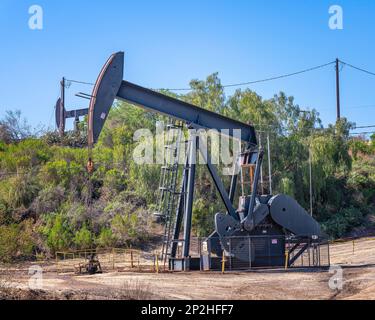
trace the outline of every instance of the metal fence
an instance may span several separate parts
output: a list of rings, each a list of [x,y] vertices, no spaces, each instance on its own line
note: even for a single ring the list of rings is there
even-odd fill
[[[289,255],[289,260],[293,263],[291,263],[290,267],[330,267],[330,251],[329,243],[327,239],[323,239],[320,241],[311,241],[306,241],[305,245],[304,243],[299,244],[296,250]],[[299,257],[296,257],[296,253],[300,250],[307,245],[306,249],[303,251]],[[294,243],[288,243],[287,249],[289,250],[293,247]]]
[[[314,239],[298,237],[287,237],[283,235],[259,235],[261,236],[231,237],[220,239],[199,240],[200,248],[197,252],[199,253],[201,262],[201,270],[247,270],[259,268],[294,268],[303,267],[307,268],[322,267],[327,267],[330,265],[329,248],[329,242],[325,239]],[[224,250],[219,254],[212,254],[212,247],[219,244]]]
[[[260,235],[256,236],[215,238],[190,238],[190,253],[189,270],[208,270],[235,271],[270,268],[305,268],[328,267],[330,263],[329,244],[326,239],[313,239],[297,237],[287,237],[283,235]],[[172,269],[169,260],[163,260],[160,254],[155,252],[151,253],[133,249],[111,248],[109,249],[95,249],[61,252],[56,252],[55,259],[55,265],[58,273],[78,272],[87,262],[90,255],[95,254],[104,272],[119,271],[152,272],[164,272]],[[176,254],[175,260],[184,261],[183,250],[184,240],[175,240]],[[180,268],[172,268],[174,270],[183,270],[185,261]]]
[[[157,272],[159,267],[159,263],[157,254],[149,253],[133,249],[111,248],[109,249],[92,249],[60,252],[56,252],[55,259],[56,268],[58,273],[65,273],[74,272],[78,273],[81,267],[86,264],[90,255],[95,254],[100,263],[101,268],[104,272],[119,271],[140,271]]]

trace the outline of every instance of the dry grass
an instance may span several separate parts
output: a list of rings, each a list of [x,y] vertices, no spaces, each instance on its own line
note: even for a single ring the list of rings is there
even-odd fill
[[[136,280],[134,281],[126,281],[121,285],[119,289],[117,289],[114,295],[114,298],[122,300],[150,300],[154,298],[155,298],[155,294],[153,293],[149,284]]]

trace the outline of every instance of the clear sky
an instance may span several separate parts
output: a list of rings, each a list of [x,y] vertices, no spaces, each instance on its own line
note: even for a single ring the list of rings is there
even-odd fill
[[[333,61],[337,57],[346,62],[375,72],[375,1],[371,0],[324,0],[290,1],[250,0],[237,1],[211,0],[178,1],[174,0],[104,1],[0,0],[0,118],[8,110],[20,109],[32,125],[54,126],[53,107],[59,94],[59,81],[62,76],[72,79],[94,82],[102,66],[110,54],[116,51],[125,51],[125,79],[147,87],[166,88],[186,87],[192,78],[202,79],[213,72],[218,72],[223,84],[250,81],[299,70]],[[294,96],[298,104],[305,109],[316,108],[320,113],[325,125],[335,121],[335,74],[333,65],[323,69],[290,78],[249,86],[264,98],[269,98],[281,90]],[[342,114],[359,125],[375,125],[375,76],[367,75],[345,66],[341,72]],[[341,5],[344,11],[344,30],[331,30],[328,26],[329,15],[328,10],[332,4]],[[28,9],[33,4],[39,4],[44,10],[43,30],[30,30],[28,24],[29,16]],[[68,91],[67,102],[68,109],[74,107],[87,107],[87,101],[73,97],[79,91],[91,92],[91,87],[72,85]],[[225,91],[229,96],[234,90],[229,89]]]

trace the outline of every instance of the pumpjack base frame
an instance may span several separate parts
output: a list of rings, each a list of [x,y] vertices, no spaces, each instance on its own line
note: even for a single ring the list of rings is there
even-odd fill
[[[203,270],[202,258],[200,257],[188,257],[186,258],[170,258],[169,261],[169,270],[172,271],[196,271]]]
[[[242,238],[234,237],[224,240],[233,243],[231,251],[225,251],[224,255],[220,256],[209,252],[209,245],[205,244],[205,240],[197,240],[201,245],[197,255],[187,257],[169,258],[169,271],[222,271],[224,266],[224,271],[238,271],[290,269],[301,269],[314,271],[329,268],[330,262],[329,242],[326,238],[314,239],[303,237],[293,237],[269,235],[270,236],[250,236],[246,239]],[[248,241],[251,254],[246,261],[242,254],[242,259],[238,258],[238,249],[235,245],[238,240],[243,243]],[[207,250],[203,248],[207,246]]]

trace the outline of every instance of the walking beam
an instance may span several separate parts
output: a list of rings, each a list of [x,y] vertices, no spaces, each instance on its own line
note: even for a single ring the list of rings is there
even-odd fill
[[[95,84],[90,102],[89,113],[89,136],[88,138],[89,144],[94,144],[97,140],[113,103],[116,98],[141,107],[150,111],[159,113],[183,121],[191,127],[196,128],[215,129],[219,131],[225,129],[229,131],[228,135],[234,137],[238,134],[241,140],[253,145],[257,144],[255,131],[253,126],[226,117],[221,115],[174,98],[168,96],[123,80],[124,52],[119,52],[112,55],[108,60],[102,69]]]

